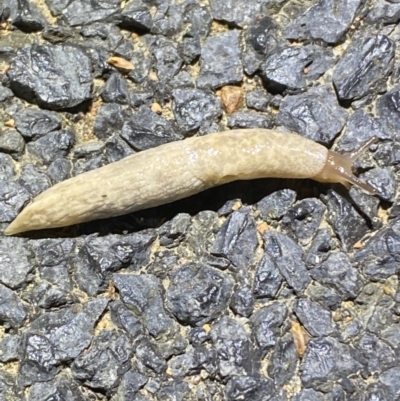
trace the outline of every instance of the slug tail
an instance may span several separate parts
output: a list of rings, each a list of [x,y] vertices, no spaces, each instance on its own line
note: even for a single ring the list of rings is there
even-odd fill
[[[339,154],[329,150],[328,153],[326,163],[324,167],[320,173],[312,178],[321,182],[336,182],[340,183],[349,189],[352,184],[362,189],[372,195],[376,195],[377,193],[376,189],[369,184],[361,180],[352,173],[352,166],[355,160],[361,156],[369,147],[373,143],[378,139],[374,137],[358,149],[357,150],[347,154]]]

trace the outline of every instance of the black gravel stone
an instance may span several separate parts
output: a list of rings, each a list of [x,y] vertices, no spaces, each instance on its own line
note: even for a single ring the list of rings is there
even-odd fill
[[[334,4],[328,0],[320,0],[312,6],[298,18],[286,27],[283,31],[284,36],[289,39],[301,41],[302,40],[322,40],[328,43],[336,43],[343,40],[345,35],[353,21],[357,10],[362,2],[361,0],[346,0],[337,4]]]
[[[92,80],[90,60],[79,47],[68,45],[51,46],[34,44],[18,51],[7,72],[11,88],[16,96],[45,108],[57,110],[72,108],[81,104],[91,98]]]
[[[362,356],[365,358],[369,372],[373,372],[378,371],[381,369],[385,370],[396,366],[397,359],[394,350],[386,343],[380,339],[375,335],[371,333],[367,333],[361,337],[358,343],[358,349],[362,352]]]
[[[330,145],[336,136],[342,129],[346,121],[347,116],[347,112],[338,105],[336,97],[328,87],[309,88],[308,92],[298,95],[286,96],[282,102],[277,120],[292,131],[296,132],[305,137],[326,145]]]
[[[228,317],[224,317],[211,327],[211,336],[212,342],[217,353],[217,359],[219,374],[223,377],[229,377],[241,375],[250,375],[258,368],[259,360],[256,356],[256,351],[253,346],[249,335],[241,325],[234,319]]]
[[[0,321],[5,329],[12,327],[12,328],[16,328],[20,327],[23,323],[27,316],[27,312],[20,298],[9,288],[2,284],[0,284],[0,299],[2,300],[0,308]]]
[[[107,306],[108,301],[104,298],[87,302],[78,308],[73,306],[62,309],[62,310],[42,315],[32,322],[29,331],[24,332],[23,341],[22,354],[19,373],[20,373],[22,382],[25,386],[37,381],[47,381],[55,377],[60,368],[61,363],[76,358],[84,349],[88,348],[92,340],[94,325]]]
[[[146,376],[133,369],[131,369],[123,375],[117,391],[115,396],[119,398],[118,399],[127,401],[130,400],[138,400],[138,398],[134,398],[140,389],[146,384],[148,380]]]
[[[297,292],[303,291],[308,285],[310,281],[310,277],[303,260],[303,252],[300,246],[298,245],[291,239],[282,233],[270,231],[266,231],[263,235],[266,253],[269,255],[274,262],[289,286]]]
[[[8,88],[0,84],[0,103],[5,102],[6,102],[14,97],[14,95],[12,91]]]
[[[354,299],[359,293],[362,287],[362,282],[361,277],[357,270],[352,266],[348,257],[346,254],[340,252],[336,253],[332,253],[328,258],[328,259],[312,270],[310,273],[314,280],[335,290],[343,300]]]
[[[354,244],[364,236],[368,231],[368,227],[364,218],[362,218],[352,204],[346,199],[334,191],[329,190],[328,195],[323,197],[324,202],[327,204],[327,219],[332,225],[336,234],[338,235],[344,250],[351,250]]]
[[[159,374],[165,372],[167,367],[167,364],[161,353],[160,349],[153,343],[147,340],[143,340],[136,348],[135,352],[138,359],[140,363],[144,365],[147,368]]]
[[[385,123],[386,125],[392,132],[397,138],[397,133],[400,126],[400,112],[399,105],[400,91],[400,87],[397,86],[382,96],[377,102],[376,108],[379,115]]]
[[[248,108],[254,109],[258,111],[265,112],[268,110],[268,107],[271,101],[272,96],[270,95],[265,91],[260,89],[255,89],[257,90],[248,91],[246,94],[246,104]]]
[[[44,399],[49,399],[53,398],[62,400],[62,399],[74,401],[86,401],[87,399],[88,391],[82,392],[78,385],[72,381],[70,377],[67,374],[61,373],[55,379],[48,381],[44,382],[34,383],[31,387],[29,393],[29,397],[28,401],[40,401]]]
[[[47,23],[46,20],[40,10],[35,3],[29,0],[17,0],[15,3],[11,0],[4,0],[4,6],[7,7],[8,6],[11,11],[10,16],[12,24],[16,27],[22,31],[29,33],[43,30]]]
[[[101,1],[97,0],[88,2],[84,0],[73,0],[66,3],[58,0],[47,0],[46,2],[53,14],[62,18],[65,19],[70,26],[85,25],[97,21],[103,21],[113,16],[119,12],[120,0],[109,0]]]
[[[360,109],[351,114],[346,124],[345,131],[338,142],[338,147],[341,152],[351,152],[358,149],[373,137],[376,137],[383,140],[389,140],[393,137],[386,127],[382,119],[374,118],[363,110]]]
[[[13,160],[10,156],[2,153],[0,153],[0,180],[4,180],[5,181],[15,177],[16,173]]]
[[[211,0],[210,3],[212,17],[216,20],[220,20],[229,24],[232,24],[242,28],[252,22],[257,17],[261,14],[263,5],[259,2],[255,1],[251,1],[244,3],[239,0],[230,0],[226,2],[221,1],[217,0]]]
[[[397,273],[399,268],[398,265],[398,261],[400,257],[400,220],[396,219],[389,224],[379,233],[368,241],[363,248],[357,251],[354,257],[354,260],[364,274],[375,280],[385,279]]]
[[[4,363],[5,362],[15,361],[18,360],[18,356],[20,347],[20,336],[16,335],[12,335],[6,334],[0,342],[0,361]]]
[[[18,182],[30,192],[33,196],[37,196],[40,193],[49,188],[51,184],[50,180],[46,174],[41,171],[31,164],[27,164],[23,169],[19,178]]]
[[[334,60],[333,53],[328,49],[313,45],[308,46],[278,47],[270,53],[260,67],[261,71],[261,76],[267,88],[271,93],[280,93],[289,90],[295,91],[305,89],[308,80],[315,80],[333,65]]]
[[[122,12],[119,17],[120,21],[119,25],[123,28],[129,30],[142,32],[146,32],[150,31],[153,25],[153,21],[151,11],[149,5],[145,2],[141,0],[137,0],[129,2],[124,8]]]
[[[273,118],[272,116],[259,113],[252,111],[239,111],[234,113],[229,116],[227,124],[229,128],[233,129],[248,128],[273,128]]]
[[[291,207],[285,214],[282,219],[281,224],[282,231],[294,239],[298,241],[298,243],[304,246],[309,244],[315,234],[321,223],[323,215],[326,209],[322,202],[312,198],[307,199],[303,199],[294,206]]]
[[[167,120],[163,117],[149,110],[147,106],[142,106],[137,113],[132,116],[129,120],[125,122],[122,129],[121,136],[130,146],[136,150],[144,150],[170,142],[178,140],[183,138],[177,131],[172,123]]]
[[[312,339],[308,344],[306,352],[302,362],[301,371],[301,377],[303,384],[307,387],[311,387],[315,389],[324,389],[324,391],[331,390],[333,386],[334,381],[355,373],[362,367],[352,355],[352,348],[332,337],[323,337],[316,339]]]
[[[387,24],[398,23],[400,16],[400,5],[396,2],[392,2],[389,0],[377,0],[374,6],[370,7],[367,16],[367,21],[379,24],[381,23],[383,24]]]
[[[74,34],[73,30],[69,27],[60,25],[52,26],[48,26],[50,25],[46,26],[42,34],[43,39],[53,44],[57,44],[65,42],[74,35]]]
[[[289,383],[293,379],[299,360],[293,338],[290,334],[286,334],[280,339],[275,347],[274,347],[268,368],[268,376],[274,378],[274,383],[277,388],[280,388]]]
[[[73,145],[75,140],[75,136],[73,132],[69,130],[60,130],[51,132],[39,138],[38,140],[31,142],[27,145],[28,151],[38,157],[44,164],[48,164],[52,163],[56,159],[65,157]]]
[[[305,260],[308,268],[313,268],[318,265],[329,257],[331,250],[335,248],[336,245],[332,237],[331,231],[327,228],[321,228],[316,234],[310,246],[306,255]]]
[[[209,37],[202,47],[200,62],[200,73],[196,83],[199,88],[210,88],[214,89],[229,84],[233,84],[240,83],[243,77],[241,58],[241,51],[239,43],[239,34],[235,31],[231,31],[217,35]]]
[[[182,378],[188,375],[200,374],[201,370],[202,369],[206,370],[206,372],[214,376],[217,370],[216,357],[216,353],[214,349],[209,349],[204,346],[197,346],[196,348],[189,347],[185,354],[176,356],[170,360],[168,368],[174,378]]]
[[[128,74],[128,78],[130,78],[133,82],[137,83],[141,83],[145,81],[149,74],[151,68],[153,64],[152,58],[149,57],[143,52],[139,50],[138,51],[134,51],[130,61],[132,62],[135,68]]]
[[[123,236],[115,235],[107,238],[99,237],[88,237],[84,244],[80,244],[78,253],[79,257],[75,262],[75,278],[81,288],[89,294],[93,295],[107,285],[111,273],[125,267],[131,270],[137,270],[148,264],[149,260],[150,247],[154,240],[154,232],[145,232]]]
[[[177,326],[174,320],[170,318],[164,308],[163,301],[163,289],[160,280],[151,275],[114,274],[114,283],[120,294],[123,303],[131,310],[135,310],[135,314],[142,322],[151,335],[155,337],[172,335],[176,334]]]
[[[264,377],[241,376],[237,376],[232,378],[227,382],[226,387],[225,393],[227,401],[237,401],[245,399],[255,401],[266,401],[271,400],[274,393],[274,383],[271,379]]]
[[[263,257],[257,266],[254,277],[254,286],[253,291],[257,299],[258,298],[274,298],[278,292],[284,280],[276,265],[272,259],[267,253]]]
[[[386,89],[386,78],[392,71],[395,48],[394,42],[388,37],[384,35],[378,35],[374,36],[360,37],[351,42],[344,55],[336,66],[333,75],[333,82],[336,88],[340,100],[348,101],[355,100],[368,96],[374,95]]]
[[[30,195],[28,191],[18,183],[4,180],[0,180],[0,222],[2,223],[6,222],[9,223],[16,217],[18,213],[21,209],[30,199]]]
[[[209,125],[221,116],[222,112],[220,101],[210,92],[198,89],[175,89],[172,93],[173,101],[173,111],[177,122],[186,132],[190,132],[199,128],[200,126]]]
[[[265,354],[276,345],[280,337],[281,331],[288,313],[286,306],[278,303],[274,303],[258,310],[251,316],[250,321],[253,335],[260,350]]]
[[[187,65],[189,65],[193,62],[200,56],[201,52],[201,44],[199,39],[188,37],[184,37],[178,49],[179,52],[181,57]]]
[[[60,116],[57,113],[49,111],[37,109],[27,109],[16,113],[13,117],[15,122],[16,127],[23,137],[27,139],[36,139],[49,133],[53,131],[59,130],[61,128],[62,120]]]
[[[18,158],[21,156],[25,147],[25,143],[23,137],[15,130],[11,129],[1,132],[0,133],[0,152],[11,154],[13,157]]]
[[[106,140],[112,136],[115,132],[119,133],[121,131],[124,124],[131,114],[128,110],[124,109],[120,104],[115,103],[101,105],[96,116],[93,129],[94,134],[101,140]]]
[[[292,190],[288,189],[277,191],[267,196],[261,200],[257,203],[257,207],[260,211],[263,219],[270,223],[274,220],[280,219],[294,203],[296,199],[296,192]]]
[[[128,338],[125,334],[115,330],[103,330],[93,339],[88,350],[77,357],[72,365],[72,370],[73,376],[89,388],[105,391],[109,391],[118,385],[119,380],[119,375],[122,375],[128,371],[130,367],[130,360],[133,354],[132,346]]]
[[[46,172],[46,173],[53,182],[53,183],[57,183],[62,181],[70,177],[72,168],[72,164],[71,161],[64,158],[59,158],[55,160],[49,165],[49,166]]]
[[[243,208],[231,214],[222,226],[216,237],[215,242],[212,248],[211,253],[214,255],[224,257],[231,261],[232,264],[238,268],[243,268],[248,269],[254,259],[256,247],[258,242],[255,221],[251,216],[249,208]]]
[[[121,74],[117,73],[113,73],[109,78],[106,83],[101,93],[101,96],[104,101],[108,103],[129,104],[130,102],[130,96],[128,84],[126,80]]]
[[[210,267],[199,263],[192,263],[183,266],[172,272],[171,277],[171,282],[167,292],[167,307],[177,319],[187,324],[194,325],[202,325],[218,317],[227,306],[232,291],[233,283],[229,276]]]
[[[180,56],[176,47],[176,46],[168,42],[157,44],[153,52],[156,62],[156,67],[158,79],[162,82],[167,82],[177,75],[183,63],[183,61]]]
[[[302,324],[311,335],[314,337],[330,336],[335,330],[335,327],[332,320],[331,312],[323,307],[317,303],[304,298],[300,298],[295,301],[294,306],[294,312]]]
[[[240,287],[236,289],[232,297],[230,304],[231,309],[237,314],[243,316],[248,317],[252,314],[254,307],[254,303],[255,303],[252,289],[246,286],[244,287]]]
[[[377,190],[379,197],[387,201],[393,201],[396,193],[397,186],[395,174],[388,168],[376,168],[371,170],[370,170],[360,176],[363,180],[367,182]]]
[[[115,135],[109,138],[105,144],[105,148],[108,162],[111,163],[115,162],[130,155],[134,153],[134,152],[124,140],[118,135]]]

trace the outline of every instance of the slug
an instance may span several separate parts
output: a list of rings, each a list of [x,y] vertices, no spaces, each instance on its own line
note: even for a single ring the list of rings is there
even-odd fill
[[[332,152],[321,145],[298,135],[265,129],[240,129],[211,134],[170,143],[131,155],[119,161],[82,174],[55,185],[36,197],[16,218],[4,231],[7,236],[27,231],[67,226],[88,221],[122,215],[135,211],[168,203],[195,194],[212,187],[237,180],[246,180],[271,177],[286,178],[309,178],[322,182],[338,182],[348,186],[354,184],[371,194],[376,194],[374,188],[358,179],[351,171],[353,161],[371,144],[373,140],[364,145],[360,150],[348,155],[343,155]]]

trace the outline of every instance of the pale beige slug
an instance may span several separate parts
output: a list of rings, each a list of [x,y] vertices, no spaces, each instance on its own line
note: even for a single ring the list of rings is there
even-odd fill
[[[350,155],[341,155],[330,151],[323,146],[299,135],[264,129],[243,129],[216,133],[170,143],[132,155],[112,164],[82,174],[55,185],[38,196],[27,206],[5,230],[6,236],[27,231],[66,226],[93,220],[126,214],[131,212],[164,204],[195,194],[212,187],[233,181],[272,177],[293,178],[309,178],[323,182],[339,182],[345,185],[354,184],[375,195],[375,190],[368,184],[361,181],[351,173],[352,162],[370,143],[366,144],[360,151]]]

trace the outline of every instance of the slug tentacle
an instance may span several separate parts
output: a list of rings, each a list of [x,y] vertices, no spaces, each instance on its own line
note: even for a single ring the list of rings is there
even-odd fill
[[[345,186],[348,190],[353,185],[357,186],[372,195],[376,195],[377,193],[376,189],[369,184],[361,180],[352,173],[353,162],[358,159],[371,145],[377,141],[377,137],[373,137],[359,148],[346,154],[340,154],[329,150],[325,166],[321,172],[312,178],[317,181],[324,182],[338,182]]]

